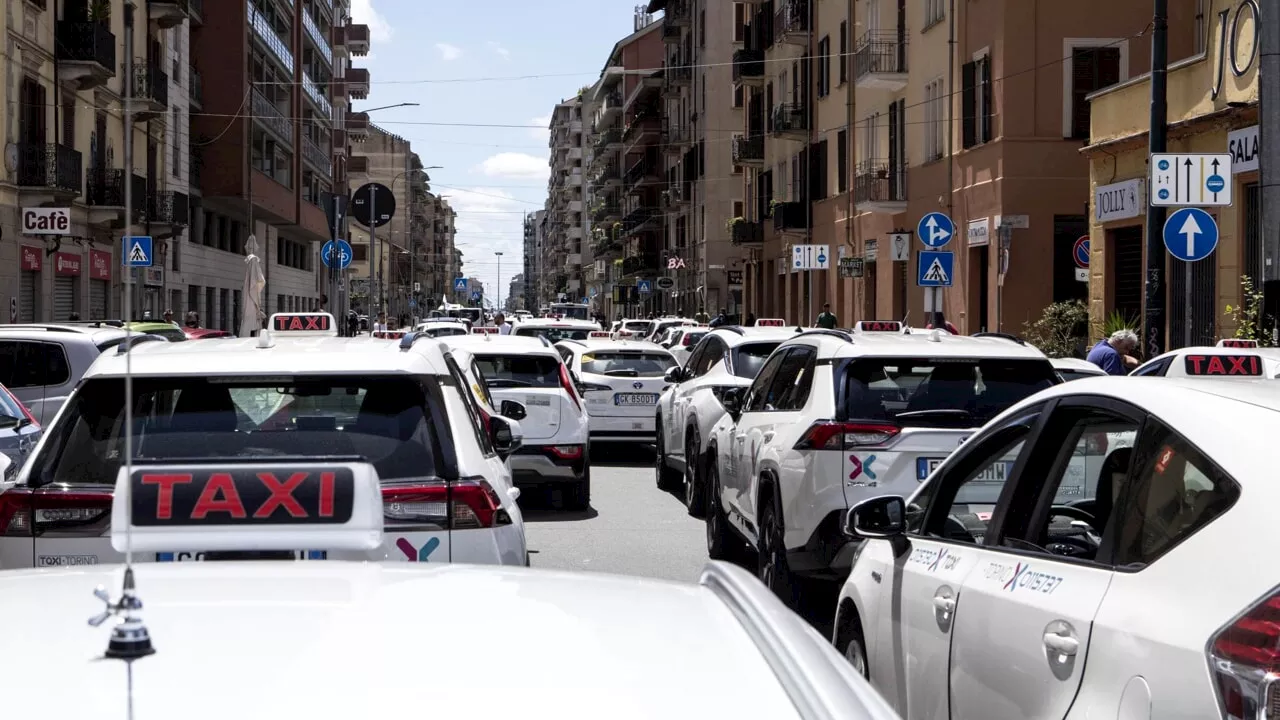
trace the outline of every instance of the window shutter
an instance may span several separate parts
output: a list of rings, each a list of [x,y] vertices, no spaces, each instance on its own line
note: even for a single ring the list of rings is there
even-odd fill
[[[993,118],[991,64],[989,55],[980,62],[980,83],[979,88],[981,95],[982,114],[981,119],[981,142],[987,142],[993,139],[992,124]]]
[[[970,62],[962,65],[962,147],[967,148],[972,147],[977,144],[976,133],[977,126],[976,119],[976,89],[975,85],[976,73],[976,63]]]
[[[839,31],[839,57],[838,61],[839,73],[839,83],[842,84],[847,81],[847,71],[849,59],[848,52],[848,42],[849,44],[847,21],[841,21]]]
[[[897,102],[892,102],[889,107],[888,122],[888,169],[892,174],[899,166],[900,159],[899,156],[899,106]]]

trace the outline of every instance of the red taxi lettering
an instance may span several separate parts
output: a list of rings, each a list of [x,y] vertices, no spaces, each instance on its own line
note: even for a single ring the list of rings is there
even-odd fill
[[[320,476],[320,482],[319,515],[322,517],[333,517],[335,513],[334,507],[335,503],[335,489],[336,481],[335,472],[322,472]]]
[[[275,330],[288,332],[305,331],[329,331],[329,316],[322,314],[312,314],[310,315],[281,315],[275,317]]]
[[[142,476],[141,483],[148,485],[158,485],[158,496],[156,506],[156,519],[166,520],[171,519],[173,514],[173,500],[174,486],[178,484],[184,484],[192,482],[193,478],[192,474],[147,474]]]
[[[901,323],[896,321],[862,321],[860,324],[862,330],[872,332],[896,332],[901,330]]]
[[[191,518],[196,520],[203,519],[210,513],[215,512],[228,513],[232,518],[243,519],[247,515],[238,491],[235,486],[232,476],[228,473],[214,473],[209,479],[196,502],[191,514]]]
[[[1256,340],[1235,339],[1225,339],[1219,342],[1219,346],[1231,348],[1251,348],[1259,346]]]
[[[1233,376],[1254,377],[1262,375],[1261,357],[1254,355],[1187,355],[1185,359],[1185,368],[1186,374],[1196,376]]]
[[[293,492],[307,477],[309,473],[299,472],[293,474],[288,480],[281,482],[271,473],[258,473],[257,477],[262,481],[270,494],[254,514],[255,518],[268,518],[278,507],[282,508],[293,517],[306,517],[307,513],[293,496]]]

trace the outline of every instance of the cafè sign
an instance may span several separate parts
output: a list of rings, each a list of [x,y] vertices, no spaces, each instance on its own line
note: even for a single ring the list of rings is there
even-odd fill
[[[1217,99],[1222,89],[1226,70],[1229,66],[1233,76],[1239,78],[1246,74],[1257,61],[1259,53],[1259,24],[1260,12],[1257,0],[1242,0],[1233,8],[1224,9],[1218,12],[1217,33],[1217,55],[1214,59],[1214,79],[1211,94],[1212,99]]]

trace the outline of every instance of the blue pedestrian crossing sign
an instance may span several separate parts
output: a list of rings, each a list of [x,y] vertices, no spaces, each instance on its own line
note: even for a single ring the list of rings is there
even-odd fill
[[[918,287],[951,287],[953,283],[954,253],[950,252],[923,251],[918,254]]]
[[[321,251],[321,257],[323,264],[327,267],[333,267],[333,261],[336,256],[337,262],[338,269],[346,269],[351,264],[353,257],[353,251],[351,245],[346,241],[342,239],[338,239],[337,241],[331,240],[325,243]]]
[[[123,248],[122,257],[124,267],[149,267],[153,265],[153,238],[149,236],[132,236],[123,238]]]
[[[948,244],[954,235],[955,231],[954,223],[946,214],[938,212],[932,212],[923,216],[918,224],[917,235],[926,246],[932,248],[941,248]]]
[[[652,285],[650,280],[637,280],[637,292],[642,293],[651,293],[652,289]]]
[[[468,287],[468,280],[465,278],[456,278],[453,285],[455,292],[463,292],[467,291]]]
[[[1169,253],[1175,258],[1188,262],[1195,262],[1206,258],[1214,252],[1219,242],[1219,231],[1215,220],[1210,214],[1199,208],[1188,207],[1179,209],[1169,215],[1163,228],[1163,241]]]
[[[481,299],[482,295],[481,291],[477,290],[472,291],[470,297],[472,301],[478,301]]]
[[[415,299],[410,297],[407,304],[410,309],[414,309],[417,307],[417,303]]]

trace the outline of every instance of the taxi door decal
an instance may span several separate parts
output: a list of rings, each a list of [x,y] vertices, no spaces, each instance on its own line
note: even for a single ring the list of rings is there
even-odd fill
[[[406,538],[401,537],[396,540],[395,545],[403,552],[409,562],[427,562],[431,553],[440,546],[440,539],[433,537],[429,539],[423,544],[421,548],[417,548]]]

